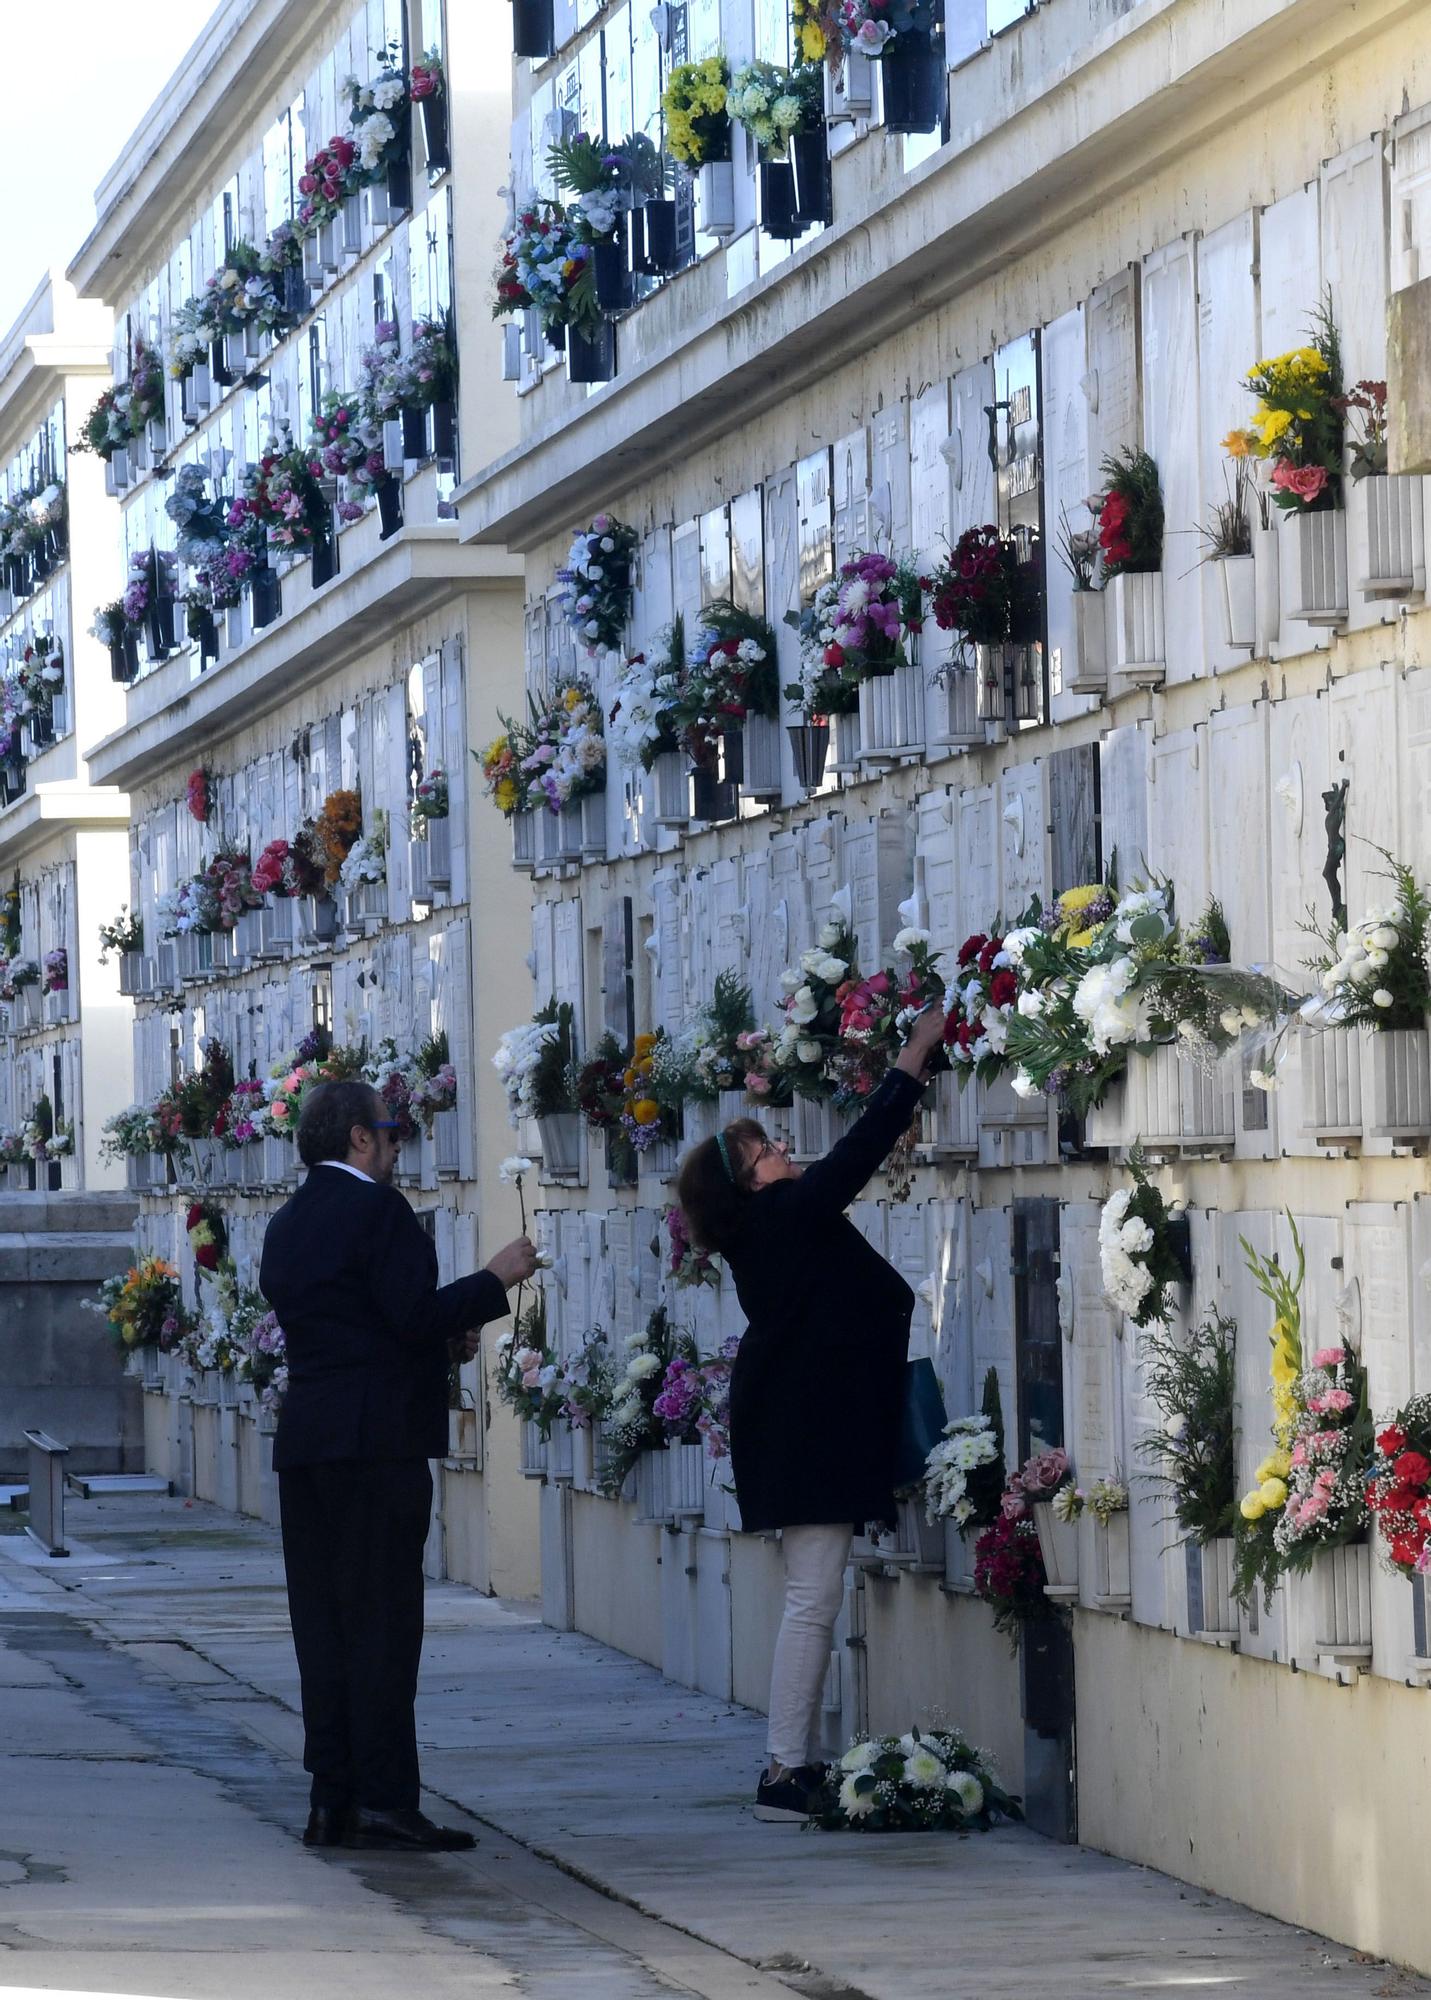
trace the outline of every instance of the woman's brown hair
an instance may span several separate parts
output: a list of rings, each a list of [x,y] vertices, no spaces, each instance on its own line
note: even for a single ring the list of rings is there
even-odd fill
[[[759,1147],[767,1138],[763,1127],[754,1119],[739,1119],[726,1126],[720,1136],[702,1141],[687,1153],[680,1167],[676,1194],[691,1237],[699,1249],[718,1254],[726,1254],[736,1241],[744,1208],[751,1195],[747,1157],[752,1141]],[[720,1139],[724,1139],[730,1171],[722,1154]]]

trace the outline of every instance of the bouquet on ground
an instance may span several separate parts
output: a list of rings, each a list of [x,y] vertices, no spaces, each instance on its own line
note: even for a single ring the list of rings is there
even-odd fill
[[[1236,1514],[1235,1443],[1236,1324],[1214,1308],[1182,1344],[1165,1325],[1147,1328],[1141,1344],[1145,1393],[1162,1418],[1162,1427],[1144,1432],[1136,1447],[1152,1466],[1151,1480],[1169,1498],[1179,1530],[1199,1547],[1233,1534]]]
[[[691,1336],[672,1327],[664,1307],[656,1307],[645,1327],[627,1338],[624,1369],[613,1385],[611,1405],[603,1425],[607,1456],[601,1479],[602,1490],[610,1497],[617,1497],[642,1451],[662,1448],[668,1434],[655,1406],[670,1364],[679,1357],[692,1364],[698,1360]]]
[[[557,579],[563,586],[563,603],[567,619],[584,650],[593,656],[604,649],[619,647],[630,615],[632,599],[632,565],[639,542],[636,530],[608,513],[598,514],[587,529],[576,531],[565,565],[557,571]]]
[[[1155,1321],[1166,1324],[1175,1307],[1169,1291],[1189,1277],[1174,1229],[1172,1213],[1157,1187],[1150,1180],[1140,1146],[1133,1147],[1127,1163],[1133,1186],[1115,1189],[1103,1206],[1099,1226],[1100,1265],[1104,1294],[1109,1303],[1143,1329]]]
[[[544,707],[531,702],[530,747],[520,761],[527,797],[533,802],[543,801],[553,814],[584,796],[605,790],[606,752],[600,705],[589,682],[582,677],[559,684]]]
[[[1414,1396],[1385,1423],[1375,1436],[1375,1452],[1366,1487],[1366,1505],[1375,1523],[1385,1557],[1391,1568],[1406,1577],[1431,1574],[1431,1394]]]
[[[686,673],[684,620],[678,615],[645,652],[628,656],[617,674],[613,701],[608,718],[609,739],[616,758],[624,769],[651,771],[658,756],[681,750],[679,715],[682,685]]]
[[[708,768],[714,764],[722,738],[752,715],[773,720],[779,716],[779,682],[776,637],[766,620],[721,599],[704,607],[680,695],[678,712],[687,749],[696,765]]]
[[[1305,927],[1322,949],[1306,961],[1308,969],[1318,975],[1320,992],[1302,1008],[1302,1018],[1315,1026],[1365,1027],[1381,1031],[1424,1028],[1431,1005],[1431,976],[1428,972],[1428,931],[1431,927],[1431,901],[1417,882],[1414,871],[1381,849],[1388,866],[1384,873],[1395,885],[1395,896],[1386,906],[1372,909],[1347,930],[1333,924],[1323,929],[1309,910]]]
[[[937,626],[956,635],[956,650],[967,657],[978,646],[1036,643],[1040,636],[1041,600],[1038,564],[1032,555],[1022,554],[1020,540],[989,524],[966,529],[929,580],[930,607]]]
[[[1233,430],[1224,441],[1224,448],[1235,460],[1251,457],[1269,466],[1273,502],[1285,513],[1321,511],[1337,505],[1343,466],[1344,416],[1339,335],[1328,304],[1323,306],[1313,321],[1308,344],[1256,364],[1242,385],[1258,400],[1250,428]]]
[[[1017,1820],[1023,1817],[1019,1801],[1003,1790],[988,1754],[972,1747],[958,1730],[913,1730],[903,1735],[859,1739],[829,1771],[824,1790],[813,1806],[812,1823],[824,1829],[874,1832],[990,1830],[997,1819]]]

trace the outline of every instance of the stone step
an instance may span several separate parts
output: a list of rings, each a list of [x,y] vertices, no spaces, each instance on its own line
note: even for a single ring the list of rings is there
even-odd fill
[[[37,1233],[121,1233],[131,1236],[139,1209],[136,1198],[119,1191],[84,1191],[57,1193],[0,1193],[0,1234],[30,1235]]]

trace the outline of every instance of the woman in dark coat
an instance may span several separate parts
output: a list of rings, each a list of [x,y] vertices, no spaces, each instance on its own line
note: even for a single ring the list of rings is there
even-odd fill
[[[925,1066],[943,1031],[943,1012],[935,1007],[917,1019],[896,1065],[871,1095],[858,1121],[825,1157],[802,1172],[753,1120],[739,1120],[692,1150],[682,1165],[679,1193],[689,1230],[699,1246],[724,1256],[749,1325],[737,1353],[730,1387],[730,1449],[742,1524],[747,1530],[781,1529],[786,1576],[785,1608],[773,1662],[768,1745],[771,1765],[758,1784],[756,1817],[803,1821],[825,1769],[810,1753],[853,1532],[868,1520],[892,1518],[894,1467],[901,1420],[913,1292],[843,1213],[908,1127],[923,1091]]]

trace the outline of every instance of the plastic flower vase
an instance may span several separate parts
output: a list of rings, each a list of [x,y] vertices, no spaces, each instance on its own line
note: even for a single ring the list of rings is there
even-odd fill
[[[1029,1511],[1036,1527],[1046,1575],[1045,1594],[1054,1599],[1076,1598],[1078,1587],[1079,1527],[1077,1520],[1061,1521],[1055,1517],[1051,1500],[1032,1503]]]
[[[539,1132],[544,1175],[551,1178],[573,1178],[579,1173],[581,1118],[576,1111],[563,1111],[538,1116],[536,1122]]]

